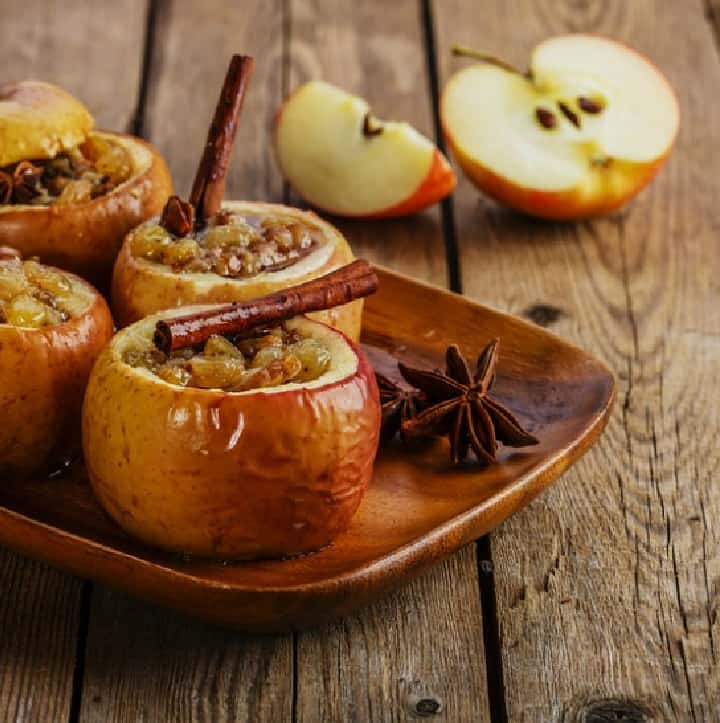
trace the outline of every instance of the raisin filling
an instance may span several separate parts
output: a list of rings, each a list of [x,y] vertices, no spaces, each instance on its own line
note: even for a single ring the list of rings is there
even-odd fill
[[[88,201],[108,193],[129,178],[133,171],[132,158],[122,146],[98,136],[92,136],[87,141],[70,152],[61,154],[51,159],[25,160],[0,169],[0,204],[59,205]]]
[[[23,327],[38,328],[63,323],[78,313],[78,299],[69,278],[63,274],[33,261],[23,262],[19,259],[1,259],[0,264],[0,322]]]
[[[144,349],[127,349],[123,355],[123,361],[133,367],[147,369],[166,382],[177,386],[240,391],[315,380],[330,368],[330,352],[319,340],[304,336],[295,329],[288,329],[284,324],[270,328],[255,331],[252,336],[232,339],[216,335],[210,337],[201,348],[188,348],[166,354],[153,347]]]
[[[248,278],[264,272],[276,271],[288,267],[318,248],[324,240],[320,231],[304,225],[291,218],[274,217],[223,211],[212,218],[205,229],[193,232],[183,237],[176,236],[157,223],[139,228],[133,235],[131,249],[134,256],[170,266],[175,273],[211,273],[230,278]]]

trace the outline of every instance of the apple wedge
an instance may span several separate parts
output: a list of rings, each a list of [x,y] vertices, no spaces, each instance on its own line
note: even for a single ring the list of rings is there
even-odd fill
[[[611,212],[637,194],[656,174],[668,156],[678,132],[679,112],[675,94],[661,72],[643,56],[621,43],[599,36],[573,34],[549,38],[534,49],[528,74],[522,74],[493,59],[463,69],[449,79],[441,99],[441,122],[454,156],[471,181],[495,200],[531,215],[554,219],[578,219]]]
[[[367,102],[325,82],[311,81],[298,88],[284,103],[276,116],[274,141],[277,160],[282,173],[301,197],[317,208],[338,216],[377,218],[407,215],[420,211],[447,196],[456,186],[456,178],[447,160],[434,144],[407,123],[377,120],[372,114]]]

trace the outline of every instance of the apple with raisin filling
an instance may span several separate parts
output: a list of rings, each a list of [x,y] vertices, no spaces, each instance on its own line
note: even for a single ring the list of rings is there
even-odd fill
[[[60,88],[38,80],[0,84],[0,243],[18,248],[25,256],[38,256],[42,261],[71,270],[93,280],[106,281],[124,236],[142,221],[159,213],[173,188],[165,162],[154,148],[140,139],[125,134],[94,130],[93,118],[83,104]]]
[[[86,384],[93,362],[113,332],[113,324],[107,304],[95,289],[76,276],[32,261],[24,261],[0,248],[0,409],[4,418],[0,433],[0,477],[4,480],[53,471],[79,448],[79,415]]]
[[[359,347],[335,329],[300,316],[269,329],[262,327],[239,337],[212,336],[202,344],[169,353],[159,352],[152,342],[157,320],[198,311],[198,307],[154,315],[121,330],[101,354],[92,372],[83,410],[83,443],[88,472],[94,489],[104,508],[127,532],[152,545],[179,552],[230,559],[277,557],[315,550],[327,544],[348,526],[369,482],[378,442],[380,415],[378,391],[371,366]]]
[[[115,265],[112,288],[113,310],[119,324],[126,325],[160,310],[184,305],[248,300],[316,278],[353,260],[354,256],[348,242],[336,228],[313,213],[277,204],[226,201],[202,229],[193,228],[185,235],[171,233],[155,218],[130,232],[124,243]],[[336,308],[313,313],[310,317],[336,327],[355,340],[359,339],[363,301],[359,299]]]

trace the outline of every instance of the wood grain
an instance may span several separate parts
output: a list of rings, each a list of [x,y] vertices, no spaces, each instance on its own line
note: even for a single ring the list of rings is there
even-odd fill
[[[468,547],[433,573],[373,607],[328,628],[300,634],[297,640],[297,721],[406,720],[423,711],[440,713],[448,720],[481,720],[488,715],[485,664],[475,549]],[[432,115],[420,15],[415,3],[384,3],[380,13],[377,4],[338,0],[291,0],[289,92],[306,80],[321,78],[366,98],[378,117],[408,121],[432,138]],[[358,254],[400,271],[439,284],[445,284],[446,267],[439,211],[437,207],[410,218],[375,222],[334,219]]]
[[[611,217],[581,224],[540,223],[500,209],[463,181],[454,199],[465,291],[476,298],[545,323],[606,360],[618,372],[620,402],[601,445],[543,497],[492,535],[508,719],[514,721],[580,721],[595,720],[712,721],[720,709],[720,624],[717,617],[720,604],[720,503],[712,485],[718,463],[717,363],[720,333],[717,224],[718,168],[720,157],[719,108],[713,93],[720,80],[720,65],[701,2],[571,2],[491,1],[481,5],[454,1],[434,3],[442,77],[463,64],[449,59],[449,46],[455,42],[474,45],[524,67],[533,44],[552,33],[589,30],[621,38],[651,57],[669,77],[681,100],[681,132],[675,152],[655,183],[628,208]]]
[[[0,636],[3,642],[0,646],[0,720],[9,723],[20,720],[62,720],[67,717],[71,701],[73,681],[73,665],[75,657],[79,619],[81,581],[9,551],[0,548]]]
[[[230,632],[217,630],[174,613],[130,601],[123,596],[103,589],[93,600],[82,701],[81,720],[95,721],[132,720],[239,720],[270,721],[289,720],[292,697],[292,637],[260,640]],[[255,55],[257,62],[240,121],[225,192],[228,198],[282,200],[282,185],[270,152],[269,133],[272,116],[281,99],[283,3],[279,0],[230,4],[215,0],[201,4],[181,0],[158,3],[150,68],[145,127],[148,137],[166,155],[178,192],[188,195],[230,55],[237,52]]]
[[[127,597],[101,587],[94,598],[90,623],[81,721],[113,721],[289,721],[291,717],[292,695],[292,650],[287,636],[254,637],[237,634]]]
[[[142,56],[145,4],[142,0],[122,0],[106,7],[74,0],[61,3],[47,3],[42,0],[6,0],[2,5],[4,80],[36,78],[58,83],[82,99],[94,115],[99,127],[126,131],[134,115]],[[0,720],[62,720],[67,717],[71,704],[82,582],[5,550],[0,552],[0,663]],[[117,58],[123,58],[123,74],[116,73]],[[120,26],[125,32],[115,32]]]

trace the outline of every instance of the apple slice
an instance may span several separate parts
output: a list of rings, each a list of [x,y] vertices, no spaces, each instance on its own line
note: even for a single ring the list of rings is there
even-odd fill
[[[679,112],[675,94],[660,71],[639,53],[620,43],[598,36],[575,34],[548,39],[534,49],[528,74],[524,75],[492,59],[462,70],[449,79],[441,98],[441,121],[452,151],[465,173],[480,189],[502,203],[532,215],[556,219],[578,219],[613,211],[634,196],[653,178],[667,157],[678,132]]]
[[[377,120],[372,114],[367,102],[325,82],[311,81],[298,88],[283,104],[276,118],[274,137],[277,161],[282,172],[299,195],[315,207],[336,215],[379,218],[411,214],[439,201],[455,188],[456,178],[447,160],[434,144],[407,123]]]

